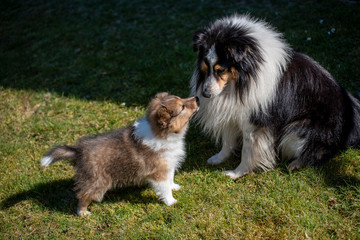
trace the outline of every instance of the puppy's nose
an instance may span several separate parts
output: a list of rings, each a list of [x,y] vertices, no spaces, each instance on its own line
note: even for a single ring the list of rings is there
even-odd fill
[[[200,101],[198,97],[196,96],[195,95],[195,100],[198,106],[200,105]]]

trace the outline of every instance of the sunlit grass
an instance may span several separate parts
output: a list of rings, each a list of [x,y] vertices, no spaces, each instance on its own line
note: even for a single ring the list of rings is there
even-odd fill
[[[184,239],[360,239],[360,150],[351,149],[342,153],[322,168],[310,168],[290,173],[283,162],[273,171],[255,173],[234,181],[221,174],[222,170],[235,168],[240,160],[235,156],[219,166],[208,166],[205,160],[219,150],[208,137],[201,133],[201,129],[192,125],[187,136],[187,160],[174,180],[183,187],[173,195],[179,202],[170,208],[158,201],[154,192],[146,187],[133,187],[109,192],[102,203],[90,204],[91,217],[78,218],[75,212],[77,203],[73,189],[73,169],[65,160],[45,169],[40,166],[40,157],[55,144],[72,144],[80,136],[102,132],[128,125],[145,114],[147,102],[158,92],[167,91],[185,98],[189,92],[189,82],[196,56],[191,47],[192,32],[217,18],[228,14],[249,12],[272,23],[288,40],[292,47],[310,55],[332,73],[345,88],[353,92],[359,90],[360,33],[356,24],[360,21],[359,4],[350,5],[341,1],[229,1],[168,1],[93,1],[4,1],[0,5],[0,238],[49,239],[81,238]]]

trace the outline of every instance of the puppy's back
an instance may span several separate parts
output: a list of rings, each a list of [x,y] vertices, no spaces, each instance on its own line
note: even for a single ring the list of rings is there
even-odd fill
[[[145,176],[151,174],[152,169],[148,161],[155,161],[158,157],[157,153],[153,152],[150,148],[144,145],[133,136],[134,127],[128,127],[106,133],[93,136],[84,137],[79,139],[77,147],[79,155],[75,165],[76,171],[76,176],[75,176],[77,185],[81,185],[85,182],[94,181],[94,178],[102,178],[102,181],[107,182],[111,182],[112,187],[119,186],[137,185],[142,184]]]

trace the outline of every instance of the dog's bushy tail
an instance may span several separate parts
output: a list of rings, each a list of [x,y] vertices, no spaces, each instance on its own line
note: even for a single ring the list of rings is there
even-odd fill
[[[77,151],[76,147],[64,145],[63,146],[59,146],[55,147],[48,152],[41,160],[41,165],[44,166],[48,166],[59,160],[64,159],[71,160],[75,160],[76,154],[77,156]]]

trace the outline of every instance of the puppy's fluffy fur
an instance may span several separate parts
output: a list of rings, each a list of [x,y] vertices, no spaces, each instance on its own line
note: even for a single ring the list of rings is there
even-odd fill
[[[184,138],[190,118],[198,108],[197,98],[193,97],[184,99],[165,93],[159,93],[149,104],[146,118],[139,120],[132,126],[106,133],[93,136],[89,136],[79,139],[76,146],[58,146],[49,151],[41,160],[42,166],[47,166],[61,159],[70,159],[75,166],[75,189],[79,200],[78,207],[78,215],[84,215],[88,214],[87,208],[91,201],[102,201],[104,194],[111,188],[149,183],[161,200],[167,205],[171,205],[177,202],[172,195],[172,189],[177,190],[181,187],[174,183],[174,173],[180,166],[185,157]]]
[[[331,158],[341,149],[358,146],[360,141],[360,106],[358,101],[340,86],[327,71],[311,58],[290,48],[281,35],[265,22],[252,18],[247,15],[236,15],[214,21],[209,26],[194,33],[193,44],[194,50],[198,52],[197,62],[191,82],[192,93],[201,96],[200,100],[202,107],[197,115],[197,119],[205,131],[213,135],[217,141],[222,140],[222,150],[208,160],[208,164],[218,164],[228,158],[233,150],[242,142],[241,163],[235,170],[224,173],[234,179],[251,172],[257,168],[265,170],[273,168],[280,157],[292,160],[289,166],[289,170],[322,164]]]

